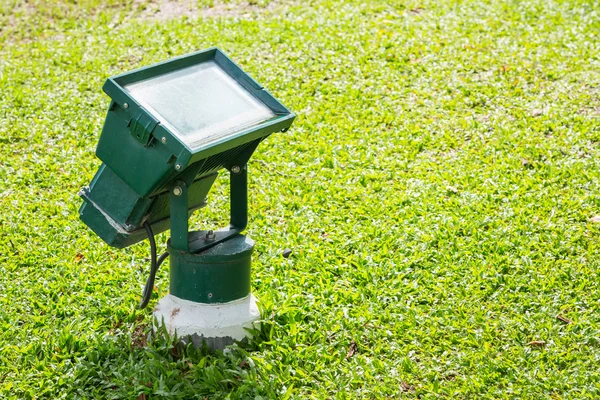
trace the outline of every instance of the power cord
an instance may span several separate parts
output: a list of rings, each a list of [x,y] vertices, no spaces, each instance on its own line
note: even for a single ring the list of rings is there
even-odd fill
[[[151,252],[151,267],[150,274],[147,280],[143,291],[142,298],[139,305],[139,308],[142,309],[146,308],[151,298],[152,292],[154,285],[156,274],[160,266],[169,255],[168,251],[164,253],[157,259],[157,252],[156,243],[154,237],[153,232],[149,223],[146,220],[143,225],[147,233],[150,244]]]

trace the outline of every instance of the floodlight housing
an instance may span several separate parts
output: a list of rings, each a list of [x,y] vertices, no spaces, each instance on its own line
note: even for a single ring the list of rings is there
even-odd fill
[[[90,185],[79,192],[85,201],[80,210],[81,219],[109,245],[120,248],[136,243],[148,237],[142,223],[149,222],[154,233],[162,232],[170,227],[169,192],[176,180],[188,180],[186,212],[191,212],[205,205],[205,199],[220,169],[243,168],[260,141],[273,132],[287,131],[296,116],[217,48],[211,48],[108,78],[102,89],[112,98],[95,154],[103,163]],[[232,225],[236,225],[238,231],[245,228],[245,190],[232,187]],[[246,184],[244,177],[238,186]]]
[[[154,318],[166,322],[169,332],[190,338],[197,346],[206,343],[213,348],[221,348],[247,336],[247,329],[260,317],[255,298],[250,292],[250,272],[253,241],[241,233],[245,229],[248,218],[247,189],[247,163],[260,141],[273,132],[286,131],[295,119],[294,115],[216,47],[108,78],[103,88],[111,101],[95,154],[103,162],[89,186],[82,189],[80,194],[84,201],[80,209],[80,218],[109,245],[121,248],[148,238],[151,246],[151,266],[140,306],[145,308],[152,295],[156,272],[166,257],[170,257],[170,291],[153,309]],[[230,170],[230,225],[224,228],[188,231],[188,218],[193,211],[206,205],[206,197],[221,169]],[[167,251],[158,258],[154,235],[169,228],[171,233]]]

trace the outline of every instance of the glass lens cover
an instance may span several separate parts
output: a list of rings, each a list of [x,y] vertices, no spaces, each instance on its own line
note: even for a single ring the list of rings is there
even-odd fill
[[[213,61],[209,61],[124,86],[135,100],[158,119],[161,124],[165,125],[193,151],[226,137],[276,117],[274,113],[265,105],[251,94],[224,71]]]

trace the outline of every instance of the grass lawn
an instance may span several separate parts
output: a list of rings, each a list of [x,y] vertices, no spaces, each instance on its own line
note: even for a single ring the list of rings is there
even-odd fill
[[[429,398],[600,399],[600,224],[594,220],[600,212],[600,8],[595,1],[332,0],[232,2],[100,1],[67,2],[2,0],[0,13],[0,399],[102,399],[280,399]],[[220,47],[299,116],[289,132],[269,137],[250,161],[250,235],[256,242],[251,288],[263,304],[263,326],[249,346],[214,354],[177,347],[162,339],[145,342],[151,328],[151,308],[168,290],[168,262],[160,271],[149,309],[136,309],[149,266],[147,241],[121,251],[108,247],[78,220],[79,188],[88,184],[100,163],[93,154],[110,100],[100,89],[107,76],[211,46]],[[227,183],[223,176],[209,196],[209,206],[192,217],[196,227],[218,227],[227,224]],[[281,256],[285,248],[294,250],[289,259]],[[157,239],[164,247],[167,233]]]

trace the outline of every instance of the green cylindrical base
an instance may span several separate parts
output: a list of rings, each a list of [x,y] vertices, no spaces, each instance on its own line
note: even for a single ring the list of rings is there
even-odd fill
[[[232,237],[206,250],[196,254],[169,248],[170,260],[170,294],[182,299],[200,303],[224,303],[243,298],[250,294],[250,277],[251,255],[254,244],[252,240],[241,234]]]

